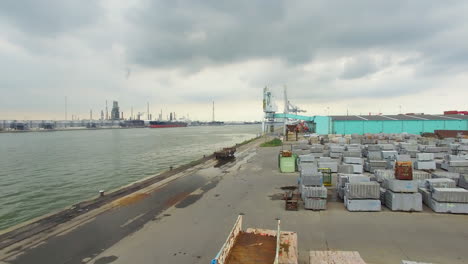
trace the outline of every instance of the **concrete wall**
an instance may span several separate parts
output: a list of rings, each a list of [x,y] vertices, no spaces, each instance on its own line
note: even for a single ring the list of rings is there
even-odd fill
[[[360,120],[358,121],[340,121],[336,120],[332,122],[332,133],[337,134],[355,134],[376,133],[401,133],[406,132],[412,134],[419,134],[425,132],[434,132],[434,130],[468,130],[468,120],[401,120],[371,121]],[[320,131],[318,127],[316,131]]]

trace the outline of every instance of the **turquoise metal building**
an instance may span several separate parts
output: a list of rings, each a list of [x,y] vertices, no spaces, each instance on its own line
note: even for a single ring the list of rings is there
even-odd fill
[[[468,115],[388,115],[360,116],[356,115],[344,116],[307,116],[291,114],[275,114],[275,118],[288,118],[302,120],[308,123],[313,133],[321,134],[355,134],[376,133],[402,133],[419,134],[427,132],[431,133],[435,130],[468,130]]]

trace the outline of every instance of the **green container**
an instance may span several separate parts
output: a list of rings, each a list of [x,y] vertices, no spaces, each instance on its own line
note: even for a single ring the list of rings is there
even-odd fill
[[[283,173],[290,173],[295,172],[296,168],[296,156],[294,155],[291,157],[280,157],[279,168],[280,166],[280,171]]]

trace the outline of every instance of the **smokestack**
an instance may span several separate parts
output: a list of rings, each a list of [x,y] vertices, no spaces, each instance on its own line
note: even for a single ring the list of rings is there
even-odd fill
[[[149,107],[149,102],[147,102],[147,114],[148,120],[152,119],[150,118]]]
[[[105,108],[106,114],[106,120],[108,120],[108,116],[109,118],[108,113],[108,104],[106,99],[106,110]]]

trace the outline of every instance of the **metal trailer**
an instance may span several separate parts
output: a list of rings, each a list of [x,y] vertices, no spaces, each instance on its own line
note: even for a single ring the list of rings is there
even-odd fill
[[[211,262],[211,264],[234,264],[241,263],[272,264],[298,264],[297,243],[297,234],[293,232],[280,231],[280,220],[278,220],[278,225],[277,230],[273,230],[254,228],[249,228],[245,231],[242,230],[242,215],[239,215],[227,239],[216,256]]]

